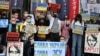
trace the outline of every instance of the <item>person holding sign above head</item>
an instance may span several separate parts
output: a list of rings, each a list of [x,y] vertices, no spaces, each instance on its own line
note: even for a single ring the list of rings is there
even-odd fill
[[[73,33],[72,38],[72,49],[71,56],[76,56],[76,52],[75,54],[76,50],[77,49],[77,56],[81,56],[81,50],[82,52],[81,48],[82,42],[82,37],[84,29],[83,26],[84,28],[84,22],[82,20],[82,16],[79,14],[77,14],[75,18],[72,22],[71,29],[72,27],[72,35]],[[77,45],[77,48],[76,47]]]
[[[50,21],[50,28],[51,26],[50,31],[50,39],[51,41],[55,41],[59,42],[60,41],[60,37],[58,37],[62,34],[60,34],[61,22],[58,18],[58,14],[56,13],[54,13],[53,17],[50,17],[49,15]],[[54,22],[51,22],[52,21]]]

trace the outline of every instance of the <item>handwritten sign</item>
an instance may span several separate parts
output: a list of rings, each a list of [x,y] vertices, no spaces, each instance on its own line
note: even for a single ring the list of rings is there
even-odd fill
[[[83,31],[85,29],[81,26],[79,26],[75,25],[72,31],[73,33],[83,35]]]
[[[35,55],[33,56],[65,56],[65,43],[63,42],[36,42],[34,43]]]
[[[0,9],[4,9],[9,10],[9,6],[10,6],[8,1],[0,1]]]
[[[45,26],[37,26],[39,27],[38,34],[48,34],[49,33],[48,30],[45,30],[49,27]]]
[[[98,32],[99,25],[97,24],[87,24],[87,26],[86,31],[91,32]]]
[[[25,33],[32,34],[32,33],[36,33],[36,26],[32,24],[29,24],[25,26]]]

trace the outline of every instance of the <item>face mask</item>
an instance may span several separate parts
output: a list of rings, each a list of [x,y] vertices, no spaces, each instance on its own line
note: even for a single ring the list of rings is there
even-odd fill
[[[56,18],[57,18],[57,15],[52,16]]]
[[[34,39],[30,40],[30,43],[33,44],[34,43]]]
[[[45,16],[44,15],[40,15],[40,18],[45,18]]]
[[[25,17],[29,15],[28,14],[24,14]]]
[[[13,24],[16,24],[16,22],[14,21],[10,22]]]
[[[28,23],[32,22],[30,21],[32,20],[27,20]]]
[[[60,40],[60,42],[65,42],[65,40]]]

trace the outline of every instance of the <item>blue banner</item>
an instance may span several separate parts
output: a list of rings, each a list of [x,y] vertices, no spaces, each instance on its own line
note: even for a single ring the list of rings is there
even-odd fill
[[[35,53],[34,51],[34,56],[65,56],[65,43],[63,42],[34,42],[34,47]]]
[[[56,0],[57,4],[61,4],[61,9],[59,13],[59,17],[62,21],[64,17],[64,15],[68,15],[69,13],[69,4],[68,6],[69,0]]]

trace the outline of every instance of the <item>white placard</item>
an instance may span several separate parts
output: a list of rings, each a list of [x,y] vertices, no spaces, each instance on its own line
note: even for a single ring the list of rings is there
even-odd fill
[[[23,56],[23,42],[8,42],[7,45],[7,56]]]
[[[99,49],[100,45],[100,39],[99,41],[100,36],[100,32],[96,32],[98,33],[94,32],[96,33],[86,32],[85,39],[85,45],[84,52],[87,53],[92,53],[99,54],[100,50],[99,51],[100,47]]]
[[[35,55],[33,56],[65,56],[65,43],[63,42],[35,42],[34,45],[35,51]]]

